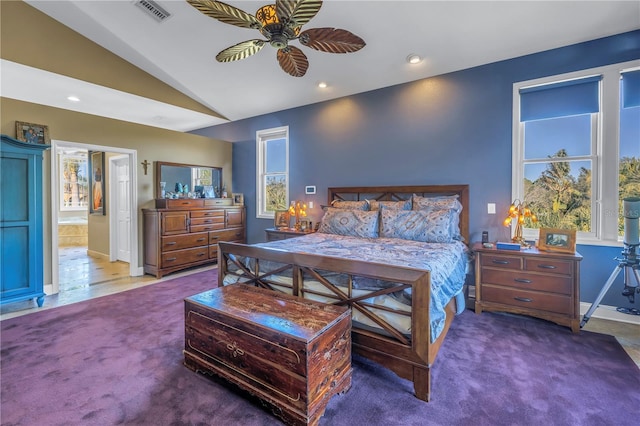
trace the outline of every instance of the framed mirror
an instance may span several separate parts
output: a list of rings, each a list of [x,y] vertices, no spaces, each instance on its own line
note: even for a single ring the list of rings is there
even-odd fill
[[[190,192],[194,198],[220,198],[222,193],[222,168],[216,167],[156,161],[154,164],[155,180],[155,198],[185,198]]]

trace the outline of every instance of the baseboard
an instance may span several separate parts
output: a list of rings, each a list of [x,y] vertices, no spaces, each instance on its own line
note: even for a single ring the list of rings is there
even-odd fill
[[[100,258],[104,259],[109,260],[109,255],[88,249],[87,251],[87,255],[96,258]]]
[[[640,315],[625,314],[617,311],[616,307],[605,305],[598,305],[598,306],[591,316],[591,318],[597,318],[633,324],[640,325]],[[582,319],[584,314],[588,311],[591,306],[591,304],[584,302],[580,302],[580,314]]]

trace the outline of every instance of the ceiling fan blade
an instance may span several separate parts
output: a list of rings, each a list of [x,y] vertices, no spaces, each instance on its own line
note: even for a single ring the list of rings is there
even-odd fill
[[[320,51],[332,53],[348,53],[357,51],[363,48],[366,44],[363,39],[348,31],[343,29],[329,28],[313,28],[302,32],[299,36],[300,43],[306,46]]]
[[[299,27],[310,21],[318,12],[322,5],[322,0],[276,0],[276,13],[280,22],[284,23],[292,28]]]
[[[262,40],[255,39],[242,42],[223,50],[216,55],[216,60],[219,62],[229,62],[244,59],[260,51],[266,43]]]
[[[253,16],[235,7],[219,1],[207,0],[186,0],[189,4],[204,14],[225,23],[244,28],[260,29],[261,23]]]
[[[288,46],[285,48],[277,50],[277,59],[282,69],[287,73],[295,77],[301,77],[305,75],[309,65],[306,55],[298,48],[294,46]]]

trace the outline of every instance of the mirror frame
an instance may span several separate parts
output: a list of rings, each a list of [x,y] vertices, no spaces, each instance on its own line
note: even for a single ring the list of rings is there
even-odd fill
[[[224,186],[223,181],[223,170],[221,167],[207,166],[200,165],[179,163],[159,161],[154,161],[154,166],[155,194],[154,192],[155,199],[160,199],[161,192],[160,183],[162,181],[161,177],[162,167],[165,166],[179,167],[196,168],[207,168],[215,170],[219,170],[220,176],[220,186],[216,190],[217,193],[220,194]],[[166,191],[172,191],[173,189],[164,188]]]

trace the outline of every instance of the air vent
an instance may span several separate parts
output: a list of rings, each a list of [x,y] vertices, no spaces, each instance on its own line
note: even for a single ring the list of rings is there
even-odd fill
[[[151,0],[136,0],[135,5],[137,6],[158,22],[162,22],[172,15],[164,9],[155,2]]]

